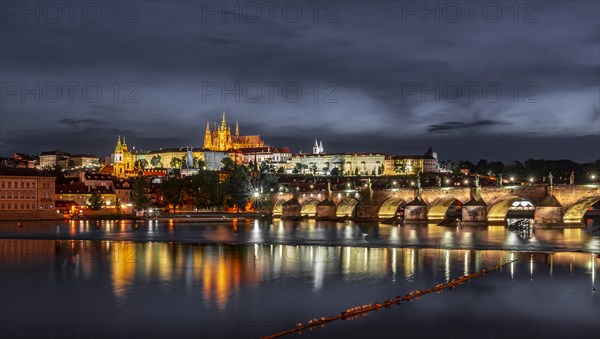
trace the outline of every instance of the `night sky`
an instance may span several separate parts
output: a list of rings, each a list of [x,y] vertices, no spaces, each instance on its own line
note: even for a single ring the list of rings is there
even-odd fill
[[[0,155],[7,156],[14,152],[36,153],[55,149],[101,156],[111,153],[118,135],[127,137],[128,146],[144,149],[202,145],[207,120],[218,121],[225,110],[233,130],[238,119],[241,134],[259,134],[271,146],[290,146],[294,152],[310,152],[315,139],[323,140],[326,152],[375,151],[397,154],[423,154],[432,145],[442,160],[525,160],[529,158],[569,159],[584,162],[600,159],[600,13],[598,1],[481,2],[471,7],[464,2],[339,1],[247,2],[155,1],[109,2],[85,2],[71,8],[62,3],[28,1],[28,13],[23,2],[2,1],[0,63],[2,90],[0,130]]]

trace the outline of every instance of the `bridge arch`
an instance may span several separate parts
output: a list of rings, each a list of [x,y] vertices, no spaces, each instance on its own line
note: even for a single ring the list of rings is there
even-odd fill
[[[567,209],[563,217],[563,222],[568,223],[579,223],[583,222],[583,218],[585,214],[589,208],[600,200],[600,196],[593,196],[585,198],[580,200]]]
[[[357,199],[349,197],[345,197],[339,204],[336,210],[336,217],[342,218],[345,217],[354,217],[355,215],[356,206],[357,206],[359,202]]]
[[[318,205],[320,201],[314,197],[310,197],[312,198],[307,199],[303,205],[302,204],[301,213],[300,211],[301,216],[315,217],[316,216],[316,212],[317,206]]]
[[[533,206],[537,206],[531,199],[525,196],[511,194],[499,198],[490,203],[487,214],[487,220],[490,222],[502,222],[506,221],[508,212],[513,205],[513,203],[520,200],[524,200],[530,202]]]
[[[448,196],[444,196],[437,199],[431,204],[428,210],[427,215],[427,220],[442,220],[446,218],[446,215],[451,205],[456,204],[462,205],[463,203],[454,196],[452,194]]]
[[[379,209],[378,213],[378,217],[382,219],[388,219],[396,216],[398,210],[406,204],[406,203],[402,198],[398,197],[392,197],[383,202],[383,203]]]
[[[283,205],[285,202],[285,200],[281,199],[275,203],[273,208],[272,215],[275,217],[279,217],[282,215],[283,211]]]

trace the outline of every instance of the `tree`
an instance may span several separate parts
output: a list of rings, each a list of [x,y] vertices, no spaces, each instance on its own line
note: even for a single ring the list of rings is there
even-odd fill
[[[231,172],[235,170],[237,166],[237,165],[231,158],[227,157],[222,160],[222,170],[229,172]]]
[[[402,161],[400,162],[395,164],[394,169],[395,173],[398,174],[405,174],[406,170],[406,162]]]
[[[56,165],[52,166],[45,166],[42,171],[45,173],[50,175],[56,178],[56,184],[60,185],[65,184],[69,184],[70,180],[65,177],[63,168],[59,165]]]
[[[300,163],[296,163],[294,168],[292,172],[294,173],[292,174],[300,174],[302,170],[302,164]]]
[[[314,163],[313,162],[310,166],[310,170],[313,175],[316,175],[317,171],[317,165]]]
[[[252,192],[250,181],[250,176],[247,170],[244,166],[236,166],[233,171],[231,171],[226,181],[228,201],[231,206],[236,205],[239,212],[240,209],[245,212],[245,207],[251,196]]]
[[[423,172],[423,167],[421,162],[417,162],[413,164],[412,169],[414,174],[424,173]]]
[[[102,205],[102,200],[101,195],[97,189],[93,189],[95,190],[92,190],[91,195],[89,199],[87,204],[90,209],[95,211],[100,210],[100,209]]]
[[[148,166],[148,161],[145,159],[138,159],[135,163],[135,168],[143,170],[147,168]]]
[[[183,183],[181,179],[174,177],[170,177],[164,179],[161,184],[160,189],[163,199],[163,200],[170,209],[171,205],[173,209],[173,213],[176,213],[176,209],[183,206],[184,198],[184,192],[185,192]]]
[[[340,170],[336,167],[335,167],[330,171],[330,175],[333,176],[339,176],[340,174]]]
[[[157,155],[153,156],[150,162],[153,167],[159,167],[159,168],[163,167],[163,164],[162,164],[160,155]]]
[[[480,159],[477,164],[476,166],[476,170],[478,174],[481,174],[486,175],[488,171],[488,163],[486,159]]]
[[[223,188],[217,172],[201,171],[195,175],[186,178],[186,187],[188,196],[189,196],[197,209],[208,208],[215,206],[222,206],[224,199],[224,194],[221,194]]]
[[[149,187],[149,184],[144,177],[138,177],[133,180],[131,194],[131,199],[133,204],[136,209],[142,210],[149,206],[150,200],[146,195],[147,191]]]
[[[170,166],[173,168],[181,168],[182,160],[179,158],[173,157],[170,162]]]

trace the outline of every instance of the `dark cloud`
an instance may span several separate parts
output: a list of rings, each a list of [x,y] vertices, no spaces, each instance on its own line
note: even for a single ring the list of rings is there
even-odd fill
[[[438,132],[440,133],[464,129],[475,128],[494,125],[507,124],[503,122],[491,120],[477,120],[479,121],[466,122],[462,122],[452,121],[446,122],[439,124],[430,125],[428,129],[429,132]]]
[[[79,148],[78,152],[110,153],[117,134],[126,135],[141,148],[201,145],[206,120],[217,120],[224,109],[232,121],[238,120],[243,133],[259,133],[271,143],[291,146],[294,151],[309,149],[312,140],[317,137],[337,151],[351,151],[358,148],[398,153],[414,152],[433,144],[445,145],[467,138],[472,145],[469,151],[484,155],[491,148],[471,149],[489,140],[521,140],[509,151],[496,150],[499,158],[553,157],[551,151],[526,145],[554,145],[555,156],[592,160],[600,157],[599,137],[599,20],[596,2],[537,2],[536,22],[515,22],[508,6],[501,2],[506,14],[498,22],[488,23],[478,14],[474,22],[421,22],[419,14],[404,20],[402,2],[331,2],[335,7],[321,7],[317,18],[310,3],[300,2],[304,13],[296,23],[282,15],[280,2],[271,19],[265,7],[260,18],[242,8],[243,2],[218,2],[215,13],[207,16],[206,3],[191,1],[175,4],[158,1],[134,2],[139,7],[133,23],[117,23],[107,16],[98,22],[22,23],[18,15],[1,24],[0,81],[22,84],[78,82],[79,88],[94,82],[102,87],[101,99],[95,103],[76,93],[74,102],[64,99],[56,103],[9,94],[0,104],[0,154],[5,155],[15,151],[35,153],[50,148]],[[301,87],[302,95],[298,101],[290,100],[282,90],[287,83]],[[466,150],[454,147],[439,153],[445,158],[470,158]],[[261,88],[262,98],[252,101],[251,86]],[[206,84],[217,84],[218,93],[207,95]],[[272,83],[278,84],[272,98],[267,91]],[[569,145],[569,151],[558,145]]]

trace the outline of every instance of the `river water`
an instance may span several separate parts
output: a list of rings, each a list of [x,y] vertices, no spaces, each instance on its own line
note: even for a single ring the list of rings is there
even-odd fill
[[[586,229],[536,229],[528,233],[516,233],[501,226],[446,228],[433,225],[390,226],[373,223],[260,220],[211,223],[91,221],[24,223],[22,228],[10,223],[0,223],[0,338],[254,338],[282,331],[313,318],[334,316],[351,307],[381,302],[416,289],[425,289],[486,267],[517,259],[513,263],[440,294],[432,294],[354,319],[330,323],[322,328],[301,332],[304,338],[596,338],[600,331],[600,298],[597,290],[600,246],[600,236],[592,230],[598,226],[591,222]]]

